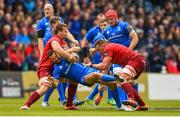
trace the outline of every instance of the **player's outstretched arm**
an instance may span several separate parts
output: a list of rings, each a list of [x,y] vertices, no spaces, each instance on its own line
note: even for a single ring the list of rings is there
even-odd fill
[[[104,61],[98,64],[93,64],[91,65],[92,67],[97,69],[106,71],[109,67],[111,64],[111,60],[112,58],[108,56],[107,56],[102,60]]]
[[[74,62],[78,61],[77,57],[71,54],[66,51],[64,51],[64,50],[57,41],[53,41],[52,40],[51,45],[53,49],[56,53],[57,54],[61,56],[67,60],[71,63],[76,63]]]
[[[67,50],[66,51],[70,53],[78,53],[80,51],[80,47],[76,46],[73,47]]]

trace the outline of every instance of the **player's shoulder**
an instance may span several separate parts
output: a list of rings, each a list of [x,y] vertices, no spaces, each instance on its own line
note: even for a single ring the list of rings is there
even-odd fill
[[[120,21],[118,22],[120,26],[121,25],[124,26],[130,24],[128,22],[124,21]]]
[[[91,28],[88,32],[96,32],[96,31],[98,28],[98,26],[95,26]]]
[[[109,24],[104,30],[103,32],[106,32],[112,28]]]
[[[97,27],[96,26],[92,28],[86,33],[86,36],[90,36],[91,34],[91,36],[95,35],[96,32],[97,34]]]

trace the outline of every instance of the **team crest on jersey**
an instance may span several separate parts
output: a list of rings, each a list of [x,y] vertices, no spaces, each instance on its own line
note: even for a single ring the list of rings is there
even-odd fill
[[[118,26],[117,31],[121,31],[121,27],[119,27]]]

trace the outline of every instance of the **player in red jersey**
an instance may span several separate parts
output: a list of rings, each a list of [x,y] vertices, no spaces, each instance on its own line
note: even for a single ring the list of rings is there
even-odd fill
[[[39,86],[40,88],[35,91],[34,90],[25,104],[19,109],[24,110],[30,110],[30,108],[29,107],[39,99],[54,83],[54,82],[53,78],[49,77],[51,76],[54,63],[53,62],[48,56],[48,52],[53,51],[51,50],[55,51],[58,57],[57,57],[58,59],[62,57],[61,56],[67,60],[71,63],[75,63],[77,61],[77,57],[75,55],[71,54],[70,53],[70,52],[74,52],[79,51],[79,47],[74,47],[69,49],[65,51],[65,50],[67,46],[66,42],[62,39],[65,38],[67,35],[67,27],[65,24],[57,23],[54,27],[53,32],[55,35],[50,39],[45,47],[41,58],[39,64],[37,68],[37,72],[39,80]]]
[[[126,103],[133,106],[136,106],[135,101],[138,103],[137,110],[148,110],[148,108],[137,92],[131,85],[128,81],[131,80],[136,80],[140,75],[142,73],[146,66],[146,63],[142,55],[122,45],[113,43],[108,43],[108,41],[104,39],[105,38],[101,35],[99,35],[99,40],[98,38],[96,42],[95,40],[95,47],[98,52],[99,50],[101,54],[103,59],[103,62],[99,64],[92,64],[91,66],[97,69],[99,69],[103,71],[105,73],[107,73],[109,68],[111,65],[112,64],[119,64],[124,67],[122,71],[117,74],[119,76],[117,80],[121,81],[120,84],[124,91],[127,93],[129,99],[130,100]]]

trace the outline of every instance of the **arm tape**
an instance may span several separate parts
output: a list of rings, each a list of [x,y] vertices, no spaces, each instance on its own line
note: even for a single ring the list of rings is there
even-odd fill
[[[38,38],[43,38],[44,36],[44,31],[42,30],[38,30],[37,32]]]

